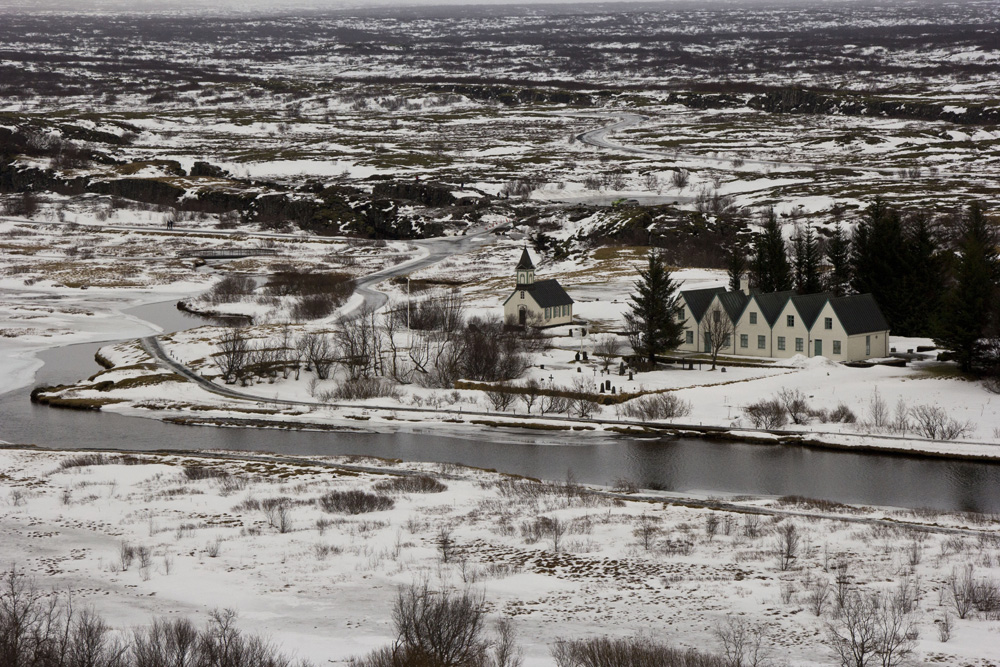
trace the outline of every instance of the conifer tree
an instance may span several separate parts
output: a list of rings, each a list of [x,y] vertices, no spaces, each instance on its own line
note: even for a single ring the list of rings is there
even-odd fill
[[[903,229],[899,214],[879,197],[868,208],[865,216],[857,225],[851,245],[851,288],[858,294],[870,293],[875,299],[892,329],[901,334],[907,333],[899,328],[906,325],[907,307],[903,302],[904,280],[908,267]]]
[[[754,254],[751,267],[751,272],[754,285],[763,292],[772,292],[783,291],[791,289],[792,283],[791,271],[788,261],[785,243],[782,234],[781,228],[773,209],[769,209],[764,220],[763,229],[756,237],[754,243]]]
[[[967,372],[972,371],[982,364],[984,348],[984,336],[996,315],[995,311],[998,261],[996,249],[996,233],[986,222],[980,203],[974,202],[970,207],[962,226],[961,246],[953,283],[944,300],[937,323],[936,344],[952,351],[962,370]]]
[[[729,288],[734,291],[740,290],[740,281],[748,271],[748,263],[745,250],[739,243],[735,243],[729,247],[727,254],[727,272],[729,283]]]
[[[812,294],[822,291],[822,285],[820,280],[819,269],[820,255],[818,243],[811,226],[807,225],[804,231],[798,231],[793,241],[795,290],[800,294]]]
[[[899,330],[910,335],[927,336],[932,334],[934,316],[941,305],[944,292],[944,264],[938,248],[938,243],[926,214],[918,213],[909,219],[906,231],[906,271],[903,277],[900,298],[905,308],[905,318]]]
[[[851,279],[850,254],[850,240],[845,233],[839,220],[838,220],[826,248],[826,258],[830,268],[826,276],[825,289],[837,296],[844,296],[848,292]]]
[[[680,307],[679,284],[672,279],[671,272],[662,255],[651,251],[647,258],[647,267],[639,272],[639,280],[635,282],[635,292],[630,296],[629,303],[630,310],[624,314],[625,324],[633,350],[648,361],[651,366],[655,365],[656,354],[674,349],[682,343],[685,320],[675,317]]]

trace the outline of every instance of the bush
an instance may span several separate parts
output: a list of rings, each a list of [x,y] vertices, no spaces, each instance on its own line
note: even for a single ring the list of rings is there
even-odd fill
[[[250,276],[236,275],[228,275],[215,285],[206,295],[206,299],[213,304],[224,303],[228,303],[240,300],[247,295],[251,294],[256,288],[256,282]]]
[[[358,514],[392,509],[395,501],[385,496],[377,495],[358,490],[333,491],[321,497],[318,502],[323,510],[332,513],[339,513]]]
[[[687,416],[691,413],[691,404],[670,392],[664,392],[645,396],[631,400],[622,405],[620,411],[622,415],[628,418],[644,421],[674,419]]]
[[[385,380],[378,378],[357,377],[348,379],[339,385],[331,394],[330,398],[346,400],[356,400],[382,397],[399,398],[399,390],[395,385]]]
[[[376,491],[385,492],[414,493],[439,493],[447,490],[447,486],[436,479],[426,475],[409,476],[409,475],[394,478],[377,483],[374,487]]]
[[[726,667],[730,664],[719,656],[701,653],[692,649],[684,650],[673,648],[647,637],[619,638],[599,637],[581,640],[560,640],[551,651],[557,667]]]
[[[223,478],[230,476],[225,470],[201,465],[188,465],[184,467],[184,473],[187,479],[192,480],[199,480]]]
[[[743,408],[743,412],[753,425],[756,428],[772,429],[779,428],[787,423],[788,415],[784,406],[779,400],[771,399],[772,400],[761,401],[748,405]]]
[[[336,308],[339,304],[338,300],[331,294],[316,294],[302,297],[293,305],[291,312],[291,318],[295,321],[299,322],[310,320],[322,319],[330,315]]]
[[[854,412],[844,403],[840,403],[835,409],[828,414],[828,421],[833,422],[845,423],[856,424],[857,418]]]

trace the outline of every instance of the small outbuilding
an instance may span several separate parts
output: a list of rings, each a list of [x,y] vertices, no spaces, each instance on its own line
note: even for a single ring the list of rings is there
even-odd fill
[[[556,279],[535,281],[535,267],[526,248],[524,248],[515,269],[516,283],[513,291],[504,302],[504,318],[507,323],[523,326],[528,325],[539,327],[552,326],[571,323],[573,316],[572,308],[574,302]]]

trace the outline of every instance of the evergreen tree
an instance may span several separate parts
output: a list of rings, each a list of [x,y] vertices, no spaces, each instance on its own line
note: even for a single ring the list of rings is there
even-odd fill
[[[811,294],[821,292],[822,288],[819,272],[820,253],[818,243],[811,226],[807,225],[804,232],[798,231],[793,241],[795,289],[801,294]]]
[[[826,259],[830,266],[825,282],[825,289],[837,296],[844,296],[848,292],[851,280],[850,251],[850,240],[845,233],[839,220],[838,220],[826,248]]]
[[[962,226],[962,240],[953,283],[945,298],[937,323],[936,344],[952,351],[962,370],[968,372],[980,366],[983,359],[984,337],[995,314],[995,306],[997,270],[996,233],[986,222],[980,204],[975,202],[970,207]]]
[[[938,248],[938,244],[927,216],[921,212],[909,219],[906,231],[906,271],[903,276],[901,300],[905,308],[905,318],[900,327],[901,331],[909,335],[927,336],[932,334],[934,316],[941,305],[944,292],[944,264]]]
[[[734,291],[740,290],[740,281],[748,271],[748,263],[745,250],[741,245],[734,243],[727,252],[727,271],[729,283],[729,288]]]
[[[625,313],[624,318],[630,342],[635,352],[647,360],[651,366],[655,364],[655,354],[674,349],[682,343],[685,320],[675,317],[680,306],[679,285],[672,278],[671,272],[660,253],[650,252],[647,259],[647,267],[639,272],[639,280],[635,282],[635,292],[630,296],[629,303],[630,311]]]
[[[786,248],[781,229],[773,209],[769,209],[764,222],[762,231],[755,236],[754,247],[754,254],[751,267],[752,283],[763,292],[772,292],[783,291],[791,289],[792,283],[791,272],[787,257]]]
[[[851,288],[858,294],[870,293],[879,305],[891,328],[901,335],[907,333],[899,327],[905,326],[908,313],[904,298],[904,280],[908,270],[908,264],[902,223],[898,212],[891,208],[879,197],[866,210],[866,215],[857,225],[851,245]]]

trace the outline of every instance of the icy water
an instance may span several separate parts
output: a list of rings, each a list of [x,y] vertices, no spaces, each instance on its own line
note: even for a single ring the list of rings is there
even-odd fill
[[[582,483],[610,484],[623,477],[641,486],[681,493],[775,495],[798,495],[842,502],[948,510],[1000,512],[1000,464],[949,461],[909,456],[889,456],[818,450],[790,446],[711,442],[698,439],[619,439],[590,443],[585,436],[573,441],[550,441],[526,432],[520,442],[487,442],[479,430],[470,439],[422,433],[363,434],[176,426],[154,420],[91,412],[62,410],[32,405],[26,389],[0,397],[0,440],[59,448],[100,447],[140,450],[173,449],[229,449],[305,455],[363,454],[417,461],[449,462],[562,481],[569,475]],[[38,373],[35,384],[70,382],[98,371],[93,355],[104,343],[67,346],[38,355],[46,364]],[[129,313],[154,322],[169,332],[198,325],[199,318],[176,311],[172,304],[157,304],[131,309]]]

